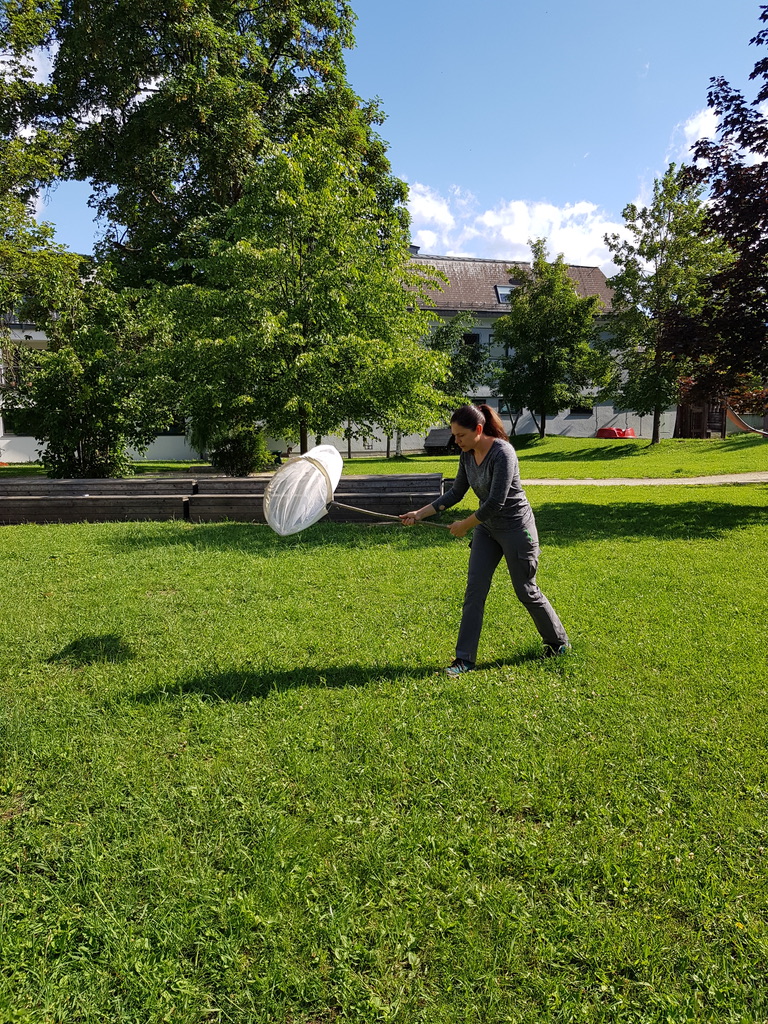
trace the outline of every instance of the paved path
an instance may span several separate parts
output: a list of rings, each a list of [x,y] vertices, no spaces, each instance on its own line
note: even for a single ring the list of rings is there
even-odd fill
[[[597,479],[593,478],[577,479],[523,479],[522,483],[524,487],[535,485],[559,486],[564,485],[627,486],[682,485],[761,484],[768,484],[768,472],[749,472],[733,474],[692,477],[658,478],[613,478]]]

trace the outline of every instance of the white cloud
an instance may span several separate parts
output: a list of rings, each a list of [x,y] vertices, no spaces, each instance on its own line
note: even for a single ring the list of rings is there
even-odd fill
[[[530,256],[529,240],[546,238],[551,258],[563,253],[566,262],[577,265],[600,266],[609,274],[614,270],[604,238],[606,233],[622,232],[622,224],[614,220],[594,203],[581,201],[559,207],[553,204],[519,199],[501,200],[493,207],[481,209],[472,195],[454,186],[447,197],[418,182],[411,187],[412,239],[425,251],[433,254],[516,260],[528,260]]]
[[[666,162],[690,162],[692,157],[691,149],[700,139],[710,139],[715,137],[718,120],[718,116],[715,110],[709,106],[694,113],[685,121],[675,126],[673,131]]]
[[[439,228],[443,231],[451,231],[455,226],[455,221],[450,209],[450,201],[442,197],[428,186],[416,182],[410,189],[409,206],[414,222]]]

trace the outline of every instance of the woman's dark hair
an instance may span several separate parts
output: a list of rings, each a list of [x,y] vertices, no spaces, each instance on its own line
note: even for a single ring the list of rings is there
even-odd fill
[[[508,441],[508,436],[497,413],[485,403],[478,405],[464,405],[455,410],[451,418],[451,423],[455,423],[466,429],[474,431],[478,425],[481,425],[483,434]]]

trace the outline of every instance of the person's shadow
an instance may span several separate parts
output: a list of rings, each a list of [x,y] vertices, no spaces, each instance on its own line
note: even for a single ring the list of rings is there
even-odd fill
[[[132,700],[142,704],[158,703],[194,695],[205,700],[235,702],[245,702],[266,697],[271,693],[288,691],[301,688],[363,688],[373,683],[390,682],[407,677],[411,682],[415,674],[447,680],[444,664],[432,664],[409,669],[402,666],[373,664],[350,664],[339,666],[316,667],[310,666],[281,670],[266,668],[262,671],[251,665],[244,667],[233,666],[216,672],[199,673],[180,678],[174,683],[156,686],[136,694]],[[540,649],[532,647],[508,658],[478,663],[475,672],[515,666],[541,659]]]

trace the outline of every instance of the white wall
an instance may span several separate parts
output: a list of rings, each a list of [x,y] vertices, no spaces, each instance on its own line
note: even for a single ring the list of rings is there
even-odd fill
[[[129,449],[130,456],[137,461],[197,461],[200,457],[187,443],[183,436],[161,436],[154,441],[143,456]],[[0,462],[19,463],[33,462],[38,460],[39,443],[35,438],[22,436],[0,434]]]
[[[11,463],[24,463],[38,461],[38,442],[33,438],[23,436],[7,435],[0,434],[0,461]]]
[[[577,437],[594,437],[599,428],[633,428],[637,437],[646,437],[650,440],[652,429],[652,416],[640,417],[633,413],[624,411],[616,411],[610,403],[595,405],[589,414],[575,413],[565,410],[555,416],[547,417],[545,429],[547,434]],[[677,410],[673,408],[662,414],[660,433],[661,439],[673,437]],[[526,410],[516,425],[516,434],[537,433],[537,428],[533,418]]]
[[[172,435],[163,435],[157,437],[143,454],[138,454],[135,450],[129,449],[130,456],[137,461],[199,461],[201,457],[195,450],[191,448],[184,436]]]

